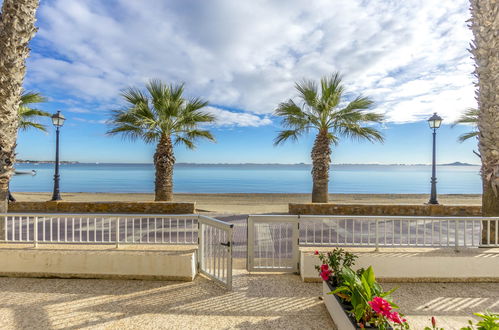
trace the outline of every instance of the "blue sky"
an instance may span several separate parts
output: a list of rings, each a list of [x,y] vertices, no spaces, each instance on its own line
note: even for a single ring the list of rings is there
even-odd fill
[[[333,151],[333,163],[429,163],[431,159],[431,132],[424,120],[437,111],[448,125],[468,107],[474,107],[473,64],[467,49],[472,36],[465,23],[469,17],[467,0],[421,1],[309,1],[295,0],[283,2],[260,1],[238,2],[227,0],[204,1],[114,0],[104,1],[42,0],[38,15],[38,32],[31,44],[32,53],[27,63],[26,89],[39,91],[51,100],[39,107],[51,112],[61,110],[67,118],[61,137],[61,159],[85,162],[151,162],[154,146],[106,136],[108,112],[121,106],[119,91],[128,86],[143,86],[148,79],[158,78],[168,82],[185,82],[187,96],[199,96],[210,101],[209,111],[217,117],[217,123],[211,127],[218,143],[200,143],[197,151],[188,151],[181,147],[176,149],[177,162],[217,163],[310,163],[309,153],[314,136],[307,136],[300,142],[273,148],[272,141],[279,129],[279,119],[271,115],[277,104],[295,96],[293,83],[304,78],[315,79],[340,70],[351,96],[363,92],[377,102],[373,110],[386,114],[387,122],[381,129],[387,141],[383,144],[343,140]],[[472,127],[444,125],[438,132],[438,161],[444,163],[458,161],[479,163],[472,151],[477,142],[456,143],[457,137]],[[17,149],[19,159],[53,159],[55,137],[51,126],[49,134],[21,131]]]

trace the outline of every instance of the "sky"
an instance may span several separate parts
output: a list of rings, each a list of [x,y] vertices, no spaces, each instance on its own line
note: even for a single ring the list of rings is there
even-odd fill
[[[85,162],[116,162],[151,163],[155,146],[106,135],[109,113],[124,106],[119,91],[131,86],[142,87],[149,79],[160,79],[169,83],[185,83],[186,97],[200,97],[211,102],[207,109],[217,117],[216,123],[210,126],[218,143],[200,142],[195,152],[178,146],[175,150],[177,162],[212,163],[310,163],[310,150],[314,140],[313,132],[298,142],[274,147],[273,140],[281,128],[280,119],[272,115],[279,103],[296,97],[294,84],[305,79],[318,80],[337,71],[342,73],[347,90],[346,101],[360,93],[370,96],[375,102],[372,110],[386,115],[386,122],[378,128],[384,133],[385,143],[380,144],[342,139],[332,153],[332,163],[431,163],[431,132],[426,121],[435,111],[445,120],[437,135],[438,163],[459,162],[480,163],[471,150],[476,149],[476,140],[458,144],[458,136],[474,127],[449,125],[468,107],[476,107],[474,92],[473,62],[467,49],[472,38],[466,22],[469,18],[468,0],[372,0],[314,0],[263,1],[203,0],[166,1],[162,0],[42,0],[37,16],[38,32],[32,41],[24,88],[42,93],[50,101],[37,107],[50,112],[60,111],[68,118],[61,132],[61,159]],[[20,132],[17,150],[19,159],[48,160],[54,158],[55,130],[50,126],[48,134],[39,132]]]

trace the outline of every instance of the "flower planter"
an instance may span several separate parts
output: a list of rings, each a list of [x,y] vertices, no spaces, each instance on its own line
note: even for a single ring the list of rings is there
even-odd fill
[[[347,308],[336,295],[328,294],[330,292],[334,290],[335,288],[325,281],[323,281],[323,300],[325,304],[327,309],[336,325],[338,330],[354,330],[361,329],[356,324],[355,320],[348,315],[346,308]],[[366,326],[364,329],[376,330],[377,328],[370,327]],[[388,329],[392,329],[390,326]]]

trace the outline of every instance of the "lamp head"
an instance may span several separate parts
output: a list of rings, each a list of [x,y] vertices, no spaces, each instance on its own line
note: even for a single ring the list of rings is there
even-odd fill
[[[51,116],[52,122],[55,127],[62,127],[64,123],[65,119],[65,118],[61,113],[60,111],[57,111],[57,113]]]
[[[434,112],[433,116],[428,119],[428,123],[430,128],[433,129],[438,129],[441,125],[443,119],[435,113]]]

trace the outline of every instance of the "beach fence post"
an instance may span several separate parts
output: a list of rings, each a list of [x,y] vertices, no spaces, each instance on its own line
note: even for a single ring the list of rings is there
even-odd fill
[[[116,247],[118,250],[119,246],[119,239],[120,241],[119,232],[120,234],[119,227],[120,218],[116,216],[115,222],[115,233]]]
[[[455,221],[455,251],[458,252],[459,250],[459,234],[458,229],[459,221],[457,218]],[[464,235],[466,235],[465,229],[464,231]]]
[[[375,251],[379,251],[379,219],[376,219],[375,232]]]
[[[33,229],[34,237],[34,248],[37,248],[38,246],[38,216],[35,216],[34,219],[34,231]]]

